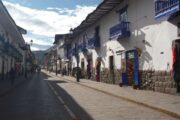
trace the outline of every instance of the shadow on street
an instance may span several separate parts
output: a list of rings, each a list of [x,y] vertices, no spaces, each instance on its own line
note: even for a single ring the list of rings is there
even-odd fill
[[[79,119],[84,120],[93,120],[93,119],[80,105],[74,100],[70,94],[69,94],[63,89],[59,86],[58,87],[59,82],[60,84],[69,83],[63,80],[48,80],[48,81],[55,89],[65,102],[67,105]],[[46,74],[42,73],[44,77],[45,75],[46,77]]]

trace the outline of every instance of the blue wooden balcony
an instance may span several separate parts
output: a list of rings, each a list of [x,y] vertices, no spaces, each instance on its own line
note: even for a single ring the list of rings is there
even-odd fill
[[[71,59],[72,53],[71,55],[71,51],[69,51],[66,53],[67,59]]]
[[[72,56],[76,56],[77,54],[76,48],[72,48],[74,49],[71,49],[71,54]]]
[[[130,31],[129,26],[130,22],[122,22],[116,25],[111,28],[110,29],[110,40],[117,39],[115,40],[125,38],[130,36]]]
[[[180,11],[180,0],[155,0],[155,19],[157,19],[165,16],[169,16],[179,11]]]
[[[89,39],[88,42],[87,48],[89,49],[93,49],[101,47],[100,46],[100,37],[98,36],[94,36],[94,37]]]
[[[84,42],[85,43],[81,43],[78,48],[79,48],[79,52],[83,52],[83,53],[87,52],[86,43]]]

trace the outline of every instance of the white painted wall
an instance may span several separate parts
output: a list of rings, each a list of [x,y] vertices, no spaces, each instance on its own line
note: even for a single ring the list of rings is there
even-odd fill
[[[140,57],[140,69],[150,69],[152,68],[156,70],[170,70],[172,65],[172,50],[171,46],[173,40],[177,39],[177,29],[176,25],[179,20],[180,23],[180,16],[172,21],[168,22],[166,17],[159,20],[154,19],[155,14],[154,5],[154,0],[127,0],[115,8],[96,23],[86,30],[87,37],[92,37],[94,33],[94,29],[98,24],[100,27],[101,49],[91,50],[92,54],[93,62],[93,67],[95,67],[95,61],[97,57],[102,57],[102,63],[101,67],[109,68],[109,56],[114,55],[115,68],[121,69],[121,56],[116,54],[116,50],[127,50],[134,49],[134,47],[138,47],[142,50],[142,54]],[[116,40],[109,40],[109,29],[113,26],[119,23],[119,15],[116,11],[124,7],[128,3],[128,19],[130,23],[131,36],[128,38],[122,39],[118,41]],[[73,41],[78,43],[82,42],[84,32]],[[85,70],[87,65],[86,56],[80,52],[80,64],[83,57],[85,61]],[[74,64],[76,62],[74,56],[72,60]],[[142,41],[145,40],[145,43]]]

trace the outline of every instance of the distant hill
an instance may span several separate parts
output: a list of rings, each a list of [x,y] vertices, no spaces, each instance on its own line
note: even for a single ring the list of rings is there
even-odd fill
[[[43,63],[45,59],[45,55],[44,55],[46,51],[38,50],[40,51],[33,51],[33,53],[35,56],[35,57],[39,64],[43,64]]]

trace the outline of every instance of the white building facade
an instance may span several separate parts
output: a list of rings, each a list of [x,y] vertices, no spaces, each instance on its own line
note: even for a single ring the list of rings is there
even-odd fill
[[[23,72],[23,68],[25,67],[25,51],[21,48],[25,46],[25,42],[21,34],[22,30],[24,32],[25,30],[16,25],[14,21],[9,14],[1,1],[0,2],[0,15],[1,19],[0,24],[0,78],[1,80],[8,79],[11,69],[14,68],[16,69],[17,75]]]
[[[164,1],[158,0],[154,1],[154,0],[106,0],[101,3],[94,12],[91,13],[78,27],[73,30],[74,37],[71,45],[76,53],[71,55],[70,61],[72,62],[72,67],[80,66],[85,75],[86,78],[90,78],[94,80],[103,82],[124,85],[132,85],[136,88],[140,88],[153,90],[161,92],[174,93],[177,86],[174,79],[174,67],[173,44],[175,41],[179,46],[180,32],[180,17],[179,12],[180,4],[180,0],[168,0]],[[176,59],[179,59],[180,54],[176,51]],[[180,63],[176,60],[176,65]]]

